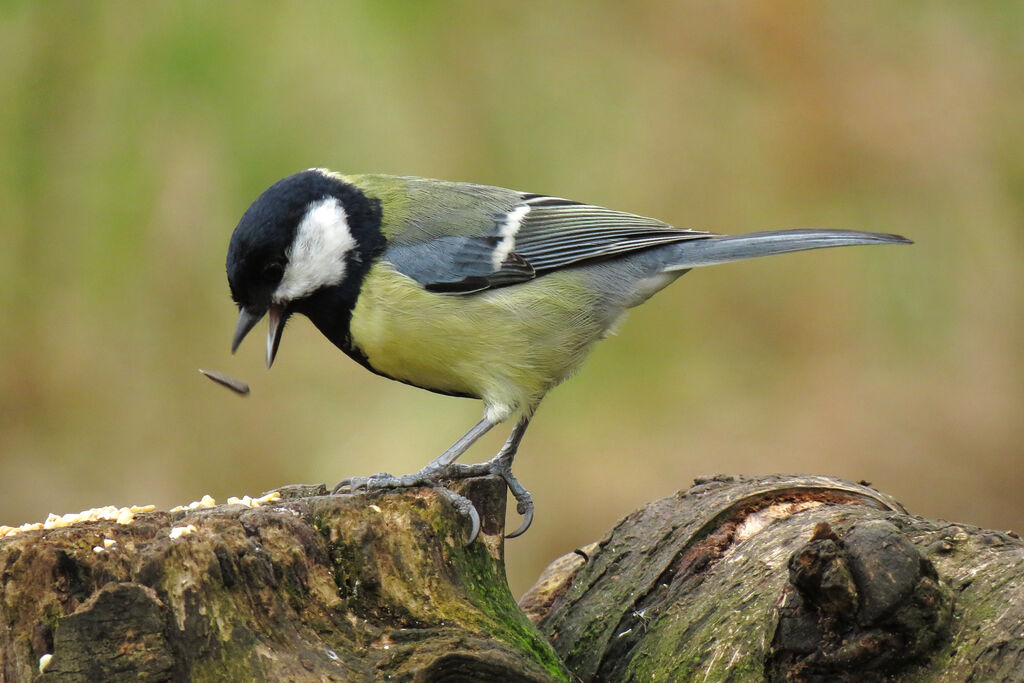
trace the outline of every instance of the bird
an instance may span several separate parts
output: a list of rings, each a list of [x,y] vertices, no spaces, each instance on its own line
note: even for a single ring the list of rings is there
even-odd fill
[[[472,504],[442,486],[444,481],[480,475],[500,475],[515,499],[523,523],[507,539],[523,534],[533,521],[533,498],[512,473],[512,462],[533,415],[545,394],[577,371],[590,349],[614,328],[625,313],[694,268],[776,254],[837,246],[912,243],[901,235],[830,229],[774,230],[732,235],[675,227],[663,221],[558,197],[472,183],[380,174],[349,175],[314,167],[273,182],[244,212],[230,238],[226,262],[229,289],[239,314],[231,346],[232,354],[259,321],[267,317],[266,365],[273,365],[287,320],[301,313],[334,345],[372,373],[437,393],[482,400],[483,417],[461,437],[419,471],[402,477],[383,473],[341,480],[334,493],[431,485],[445,492],[472,521],[469,543],[476,537],[480,523]],[[484,433],[507,421],[514,427],[498,453],[485,462],[469,465],[455,463]]]

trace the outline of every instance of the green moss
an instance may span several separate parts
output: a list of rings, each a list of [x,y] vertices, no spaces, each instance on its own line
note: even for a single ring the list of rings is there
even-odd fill
[[[507,584],[503,568],[496,564],[482,543],[475,543],[459,553],[453,553],[460,563],[457,567],[466,579],[462,584],[472,591],[467,597],[467,603],[476,609],[486,619],[487,634],[528,655],[540,664],[557,680],[568,680],[565,671],[550,645],[529,621],[516,603]]]
[[[196,663],[189,672],[188,680],[198,683],[218,683],[224,681],[263,681],[270,680],[263,676],[255,677],[262,670],[257,657],[252,650],[251,645],[242,647],[228,640],[215,658],[207,657]]]
[[[415,527],[423,526],[423,533],[455,541],[451,547],[442,542],[444,571],[452,579],[440,583],[430,595],[434,614],[443,615],[445,625],[453,624],[490,639],[497,640],[541,665],[556,680],[569,680],[551,646],[527,619],[516,603],[507,584],[504,570],[491,556],[482,542],[476,542],[467,547],[460,545],[465,529],[464,521],[446,507],[417,499],[411,503],[409,513]],[[335,581],[341,597],[347,600],[365,601],[364,609],[392,612],[399,606],[386,604],[386,598],[366,594],[374,588],[365,583],[368,575],[373,577],[378,568],[366,566],[366,550],[356,541],[340,539],[332,540],[330,530],[336,522],[328,510],[314,516],[311,521],[327,542]],[[435,572],[433,559],[421,554],[422,550],[397,548],[390,558],[396,571],[405,576]],[[433,584],[433,576],[422,576],[423,585]]]

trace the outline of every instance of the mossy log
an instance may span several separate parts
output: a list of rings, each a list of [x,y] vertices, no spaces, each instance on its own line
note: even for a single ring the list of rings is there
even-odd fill
[[[910,516],[896,501],[866,485],[816,476],[744,478],[720,476],[699,480],[690,489],[648,505],[625,518],[600,541],[555,561],[520,603],[555,648],[566,667],[583,681],[650,681],[991,682],[1024,681],[1024,544],[1014,532],[999,532]]]
[[[502,539],[505,493],[500,479],[468,480],[460,491],[476,503],[484,523],[479,541],[464,546],[468,523],[441,494],[425,489],[344,496],[324,495],[323,487],[284,487],[282,500],[259,508],[227,505],[205,510],[140,514],[128,525],[97,521],[0,539],[0,681],[352,681],[883,681],[1024,681],[1024,545],[1015,535],[911,517],[894,500],[866,486],[823,477],[714,477],[629,515],[600,541],[554,562],[517,607],[505,582]]]
[[[568,678],[550,647],[518,608],[507,586],[503,561],[504,482],[495,478],[465,481],[461,492],[474,501],[484,521],[478,541],[465,546],[469,524],[444,497],[429,489],[343,496],[324,495],[324,487],[284,487],[282,500],[255,509],[233,504],[187,512],[138,514],[130,525],[94,521],[47,531],[28,531],[0,541],[0,681],[422,681],[548,681]],[[190,525],[196,530],[178,535],[170,532]]]

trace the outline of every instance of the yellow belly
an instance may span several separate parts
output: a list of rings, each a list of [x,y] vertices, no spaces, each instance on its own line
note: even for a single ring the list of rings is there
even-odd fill
[[[591,344],[601,338],[613,321],[598,312],[579,272],[559,271],[526,283],[468,295],[441,295],[425,291],[421,286],[386,263],[376,263],[366,276],[350,323],[352,342],[365,354],[372,368],[391,377],[433,390],[479,396],[501,420],[513,414],[531,411],[544,393],[571,374],[584,358]]]

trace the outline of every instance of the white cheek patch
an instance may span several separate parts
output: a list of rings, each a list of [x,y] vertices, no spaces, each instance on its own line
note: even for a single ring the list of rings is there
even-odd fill
[[[357,245],[348,224],[346,211],[337,198],[330,197],[311,204],[297,230],[294,241],[286,252],[288,263],[281,281],[273,295],[274,302],[289,301],[305,297],[322,287],[337,284],[345,278],[347,254]]]
[[[515,238],[521,226],[523,219],[531,209],[527,204],[518,206],[506,215],[499,228],[499,235],[501,239],[492,254],[492,266],[495,272],[500,270],[502,264],[515,247]]]

